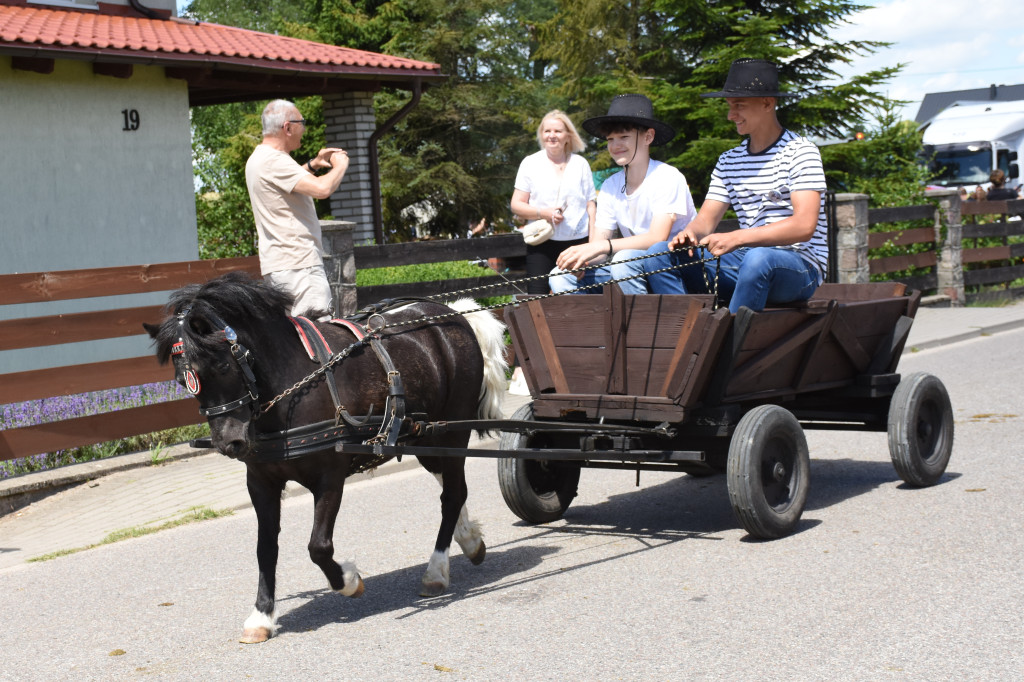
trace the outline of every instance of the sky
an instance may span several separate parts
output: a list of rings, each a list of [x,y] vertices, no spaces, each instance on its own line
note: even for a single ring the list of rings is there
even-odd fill
[[[900,74],[879,90],[892,99],[910,101],[902,110],[903,118],[910,120],[914,118],[925,94],[1000,85],[1024,84],[1024,4],[1017,0],[983,0],[971,3],[956,0],[861,0],[874,8],[849,16],[850,23],[837,30],[832,37],[842,40],[876,40],[894,43],[891,47],[858,59],[850,68],[839,71],[843,76],[901,63],[907,64]]]
[[[848,17],[851,22],[836,29],[833,37],[840,40],[876,40],[894,43],[891,47],[857,59],[850,67],[840,70],[842,76],[901,63],[907,64],[900,75],[879,90],[888,97],[911,102],[902,109],[903,118],[913,120],[924,94],[999,85],[1024,84],[1024,4],[1019,0],[979,0],[973,3],[961,0],[860,0],[873,8]],[[177,0],[179,13],[188,0]]]

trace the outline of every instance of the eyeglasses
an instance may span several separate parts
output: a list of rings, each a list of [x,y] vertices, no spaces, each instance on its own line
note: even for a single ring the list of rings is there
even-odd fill
[[[307,120],[303,118],[304,119],[294,120],[289,120],[286,122],[293,123],[299,123],[303,125],[303,127],[307,127]]]

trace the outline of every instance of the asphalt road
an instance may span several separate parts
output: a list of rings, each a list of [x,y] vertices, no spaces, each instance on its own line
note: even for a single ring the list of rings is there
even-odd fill
[[[946,383],[954,405],[956,437],[952,461],[939,486],[909,489],[894,475],[884,434],[808,432],[812,461],[811,493],[798,533],[766,543],[748,539],[732,516],[723,477],[644,474],[637,489],[631,472],[583,471],[579,496],[562,522],[532,528],[517,521],[501,500],[493,460],[470,460],[470,512],[484,523],[488,559],[476,568],[454,549],[451,592],[433,601],[415,596],[438,523],[438,485],[424,470],[410,471],[355,484],[347,490],[335,538],[341,558],[355,558],[366,581],[366,595],[356,601],[333,594],[304,551],[312,513],[309,496],[286,500],[278,581],[281,633],[263,645],[240,645],[236,640],[256,594],[255,517],[251,511],[0,572],[0,680],[114,679],[227,680],[255,679],[400,680],[733,679],[798,680],[1020,680],[1024,667],[1024,552],[1022,541],[1024,470],[1020,456],[1024,331],[1013,331],[908,355],[900,371],[931,371]]]

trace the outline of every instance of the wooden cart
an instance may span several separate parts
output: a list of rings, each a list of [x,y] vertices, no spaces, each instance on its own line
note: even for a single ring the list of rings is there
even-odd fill
[[[581,468],[668,469],[700,475],[726,470],[730,502],[743,527],[754,537],[775,538],[792,532],[801,517],[809,485],[809,456],[803,428],[887,431],[891,458],[900,477],[912,486],[931,486],[943,474],[951,454],[954,421],[948,395],[939,378],[922,373],[901,377],[896,371],[921,295],[894,282],[847,285],[824,284],[809,302],[760,312],[713,310],[713,298],[706,295],[623,295],[617,286],[606,287],[605,294],[560,296],[507,306],[504,315],[533,400],[511,418],[528,426],[502,432],[499,480],[506,503],[523,520],[538,523],[560,518],[576,493]]]

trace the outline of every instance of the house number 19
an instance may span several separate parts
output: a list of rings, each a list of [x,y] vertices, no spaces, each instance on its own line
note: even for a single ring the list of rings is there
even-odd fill
[[[121,111],[124,121],[123,131],[134,131],[138,129],[140,125],[140,116],[138,111],[134,109],[125,109]]]

